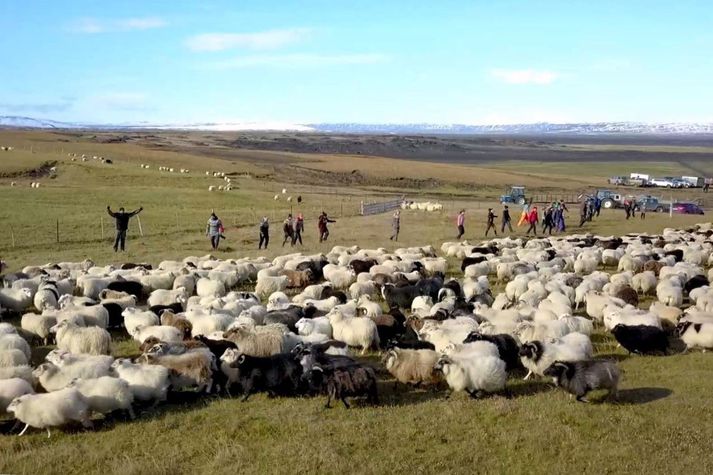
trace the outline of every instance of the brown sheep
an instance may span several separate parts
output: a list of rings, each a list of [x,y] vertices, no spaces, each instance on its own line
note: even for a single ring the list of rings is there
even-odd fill
[[[308,269],[303,271],[287,270],[283,270],[280,274],[287,276],[288,280],[287,288],[303,288],[314,283],[314,274],[311,269]]]
[[[173,326],[181,331],[183,336],[183,340],[190,340],[192,337],[192,331],[193,327],[191,322],[184,317],[176,316],[173,312],[166,310],[161,315],[160,319],[161,325]]]
[[[624,301],[628,304],[635,306],[638,306],[639,301],[638,294],[631,286],[626,285],[620,288],[616,293],[615,297],[616,297]]]
[[[658,276],[661,269],[661,268],[665,266],[665,264],[661,262],[652,260],[648,260],[650,261],[645,262],[643,268],[644,271],[650,271],[654,272],[655,275]]]
[[[180,388],[194,385],[198,387],[198,391],[205,390],[206,394],[212,388],[214,359],[213,355],[208,351],[197,351],[176,355],[166,355],[160,356],[153,354],[144,354],[136,360],[141,364],[160,365],[169,369],[170,378],[172,386]]]

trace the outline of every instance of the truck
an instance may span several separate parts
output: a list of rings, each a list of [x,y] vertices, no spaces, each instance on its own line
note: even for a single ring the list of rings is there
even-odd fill
[[[655,212],[660,213],[666,211],[668,211],[671,205],[671,202],[662,200],[659,198],[648,195],[642,195],[637,197],[636,198],[636,202],[640,209],[644,209],[648,212]]]
[[[622,206],[623,200],[622,196],[614,191],[608,190],[596,190],[596,196],[601,202],[602,208],[609,209],[618,208]]]
[[[635,173],[631,173],[630,175],[630,179],[634,179],[641,180],[647,182],[651,179],[650,175],[646,174]]]
[[[696,188],[703,187],[705,183],[705,179],[703,177],[691,176],[683,176],[682,175],[681,180],[688,183],[692,187]]]

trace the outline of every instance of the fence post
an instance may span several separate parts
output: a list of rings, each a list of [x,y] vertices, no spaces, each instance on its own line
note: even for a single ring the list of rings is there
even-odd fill
[[[137,219],[138,225],[139,226],[140,236],[143,237],[144,235],[141,222],[140,216],[137,215]]]
[[[60,242],[59,227],[59,221],[57,218],[56,223],[56,242],[58,243]]]

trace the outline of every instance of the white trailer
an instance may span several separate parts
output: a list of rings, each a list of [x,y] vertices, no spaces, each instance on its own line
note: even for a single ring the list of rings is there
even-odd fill
[[[691,187],[701,187],[705,184],[705,180],[703,177],[691,176],[682,176],[681,179],[686,182],[689,183]]]

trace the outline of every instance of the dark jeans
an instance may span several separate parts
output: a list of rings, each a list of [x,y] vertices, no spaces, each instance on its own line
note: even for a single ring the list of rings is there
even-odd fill
[[[301,230],[300,232],[299,230],[294,232],[294,235],[292,239],[292,245],[295,245],[298,241],[300,245],[303,245],[301,234]]]
[[[393,232],[391,236],[390,235],[390,240],[397,241],[400,229],[399,227],[395,227],[397,228],[393,228]]]
[[[552,233],[553,226],[551,223],[547,223],[543,225],[542,232],[543,234],[549,231],[550,236]]]
[[[534,222],[530,223],[529,227],[526,233],[526,235],[529,235],[531,231],[535,234],[533,235],[537,235],[537,230],[536,225],[537,227],[537,222]]]
[[[282,246],[284,247],[285,244],[289,241],[290,241],[291,245],[294,245],[294,240],[293,233],[285,233],[284,236],[284,238]]]
[[[259,249],[261,249],[263,245],[263,243],[266,250],[268,248],[269,240],[269,234],[266,230],[265,232],[260,232]]]
[[[212,249],[216,250],[218,248],[220,240],[220,235],[215,235],[210,237],[211,241]]]
[[[463,236],[465,232],[464,227],[465,226],[461,225],[457,227],[459,228],[458,229],[459,235],[458,233],[457,239],[459,239]]]
[[[117,252],[119,248],[123,251],[125,250],[126,230],[117,230],[117,232],[114,245],[113,247],[115,252]]]
[[[505,220],[507,221],[503,221],[501,231],[501,233],[504,233],[506,225],[508,227],[510,232],[513,232],[513,229],[511,224],[511,220]]]
[[[320,238],[320,242],[326,241],[328,238],[329,234],[329,230],[325,228],[322,232],[321,230]]]
[[[497,236],[497,232],[494,223],[488,223],[485,233],[485,235],[486,237],[491,229],[493,230],[495,235]]]

